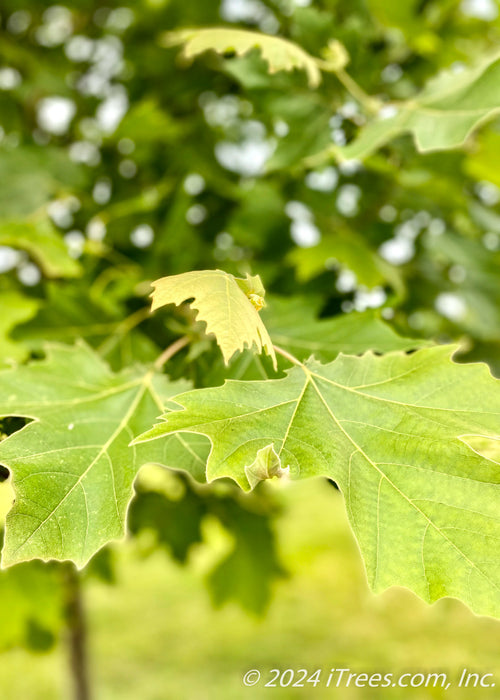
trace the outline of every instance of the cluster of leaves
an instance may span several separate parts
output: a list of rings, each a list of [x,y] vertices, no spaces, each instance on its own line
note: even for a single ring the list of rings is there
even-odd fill
[[[498,615],[498,386],[484,368],[457,365],[446,350],[426,346],[430,337],[439,342],[463,339],[458,360],[486,360],[494,374],[500,372],[500,230],[497,152],[499,142],[498,40],[500,19],[475,17],[467,3],[326,0],[303,8],[291,0],[261,0],[240,16],[230,2],[189,4],[174,0],[123,4],[81,0],[70,7],[4,0],[1,19],[0,262],[0,416],[22,418],[25,427],[4,422],[0,461],[9,471],[16,501],[8,514],[2,560],[0,583],[15,596],[18,575],[44,576],[37,559],[71,560],[82,568],[105,544],[124,535],[137,472],[148,461],[187,471],[196,482],[227,476],[246,489],[273,475],[326,476],[339,484],[375,590],[399,582],[428,600],[454,594],[480,613]],[[188,501],[169,511],[156,491],[140,494],[129,515],[135,534],[149,527],[181,559],[199,536],[199,521],[212,515],[232,530],[238,545],[222,572],[214,575],[217,602],[237,596],[248,608],[263,609],[270,588],[250,575],[257,551],[265,552],[264,574],[279,575],[265,488],[255,490],[263,509],[253,516],[232,484],[222,498],[187,485]],[[38,620],[27,605],[24,628],[5,643],[29,639],[33,624],[51,632],[54,622]],[[158,359],[164,349],[184,335],[189,341],[164,369]],[[148,295],[156,279],[155,308],[174,302],[151,316]],[[294,356],[295,369],[273,349],[273,343]],[[187,522],[192,541],[177,541]],[[183,524],[166,528],[174,512]],[[162,413],[166,420],[147,433]]]

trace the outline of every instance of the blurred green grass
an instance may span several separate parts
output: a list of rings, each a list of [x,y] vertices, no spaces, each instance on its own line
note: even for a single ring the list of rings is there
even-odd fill
[[[287,505],[277,527],[281,553],[291,577],[278,583],[267,615],[260,621],[232,605],[214,611],[202,581],[207,562],[223,546],[216,531],[209,533],[213,547],[195,553],[191,566],[182,569],[160,551],[144,560],[131,545],[117,547],[118,585],[110,586],[91,580],[85,593],[91,638],[92,679],[96,700],[237,700],[272,697],[289,698],[403,699],[500,697],[500,622],[475,616],[458,601],[447,599],[429,607],[407,590],[394,588],[374,597],[367,587],[361,560],[347,523],[341,496],[323,480],[314,480],[278,490],[278,497]],[[447,672],[451,680],[457,679],[463,669],[496,675],[498,689],[366,688],[265,688],[262,683],[248,689],[241,684],[244,672],[257,667],[267,681],[270,668],[322,670],[326,678],[331,668],[345,668],[361,673]],[[34,655],[18,649],[3,654],[0,687],[2,700],[45,700],[71,697],[63,644],[48,655]]]

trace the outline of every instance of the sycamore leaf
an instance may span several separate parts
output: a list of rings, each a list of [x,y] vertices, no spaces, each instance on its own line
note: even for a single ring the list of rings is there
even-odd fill
[[[346,268],[355,274],[358,284],[371,288],[388,283],[395,289],[401,288],[402,283],[396,269],[379,256],[371,247],[363,236],[354,231],[337,228],[334,234],[328,233],[327,225],[318,224],[323,231],[322,238],[318,244],[307,248],[296,246],[289,251],[286,256],[286,261],[293,265],[298,281],[304,283],[325,272],[325,261],[328,260],[338,268]]]
[[[311,355],[322,361],[332,360],[341,352],[345,354],[361,354],[369,350],[380,353],[384,353],[397,350],[412,350],[429,344],[426,340],[401,337],[396,334],[388,324],[381,320],[375,310],[369,310],[362,312],[353,312],[326,319],[317,319],[314,306],[309,298],[295,297],[288,299],[272,297],[267,308],[263,312],[263,319],[275,343],[292,352],[298,359],[305,359]]]
[[[207,581],[213,605],[217,608],[232,600],[236,601],[246,609],[257,614],[263,614],[270,601],[271,595],[271,585],[274,579],[286,576],[287,572],[283,568],[279,560],[270,514],[252,509],[251,504],[245,506],[230,498],[224,498],[215,506],[214,513],[235,542],[228,553],[209,574]]]
[[[353,142],[347,146],[336,150],[342,159],[364,159],[376,150],[401,134],[409,132],[413,134],[417,149],[422,152],[450,149],[460,147],[474,130],[500,112],[500,56],[498,52],[491,57],[485,59],[477,66],[464,69],[460,72],[449,71],[441,74],[429,82],[423,91],[416,98],[394,106],[395,114],[387,118],[380,118],[367,125]],[[382,114],[387,114],[387,106]]]
[[[187,475],[180,474],[173,478],[165,479],[165,471],[157,466],[142,471],[137,486],[137,496],[132,502],[129,517],[129,528],[132,533],[137,534],[145,530],[149,533],[145,552],[155,551],[151,547],[151,537],[155,540],[157,546],[164,548],[180,563],[186,563],[192,548],[204,541],[206,522],[209,528],[216,522],[224,528],[227,541],[227,554],[217,561],[207,577],[207,583],[215,605],[219,606],[233,600],[252,612],[262,613],[269,602],[271,597],[273,579],[285,574],[279,560],[272,524],[275,508],[261,496],[257,499],[247,498],[235,490],[198,489]]]
[[[80,344],[75,347],[52,345],[46,360],[0,373],[0,416],[23,416],[34,420],[0,443],[0,463],[11,470],[16,503],[7,516],[2,561],[3,567],[34,558],[72,560],[81,568],[105,543],[123,536],[128,505],[133,495],[133,482],[140,466],[146,462],[156,462],[174,467],[190,463],[196,473],[200,473],[198,444],[191,445],[189,436],[181,436],[160,451],[128,448],[131,438],[147,428],[163,408],[168,398],[189,385],[186,381],[170,383],[166,377],[138,366],[115,375],[87,345]],[[204,450],[207,439],[201,438]]]
[[[34,561],[13,567],[0,573],[0,615],[2,622],[0,629],[0,650],[4,651],[9,648],[23,646],[39,651],[47,651],[56,641],[65,624],[64,613],[64,605],[65,595],[61,573],[54,565],[48,566],[38,561]]]
[[[350,522],[361,548],[371,586],[378,592],[393,584],[407,586],[428,602],[448,595],[462,599],[477,613],[500,616],[500,559],[497,552],[500,535],[500,473],[497,462],[472,447],[474,435],[498,440],[500,424],[500,384],[483,364],[460,365],[451,361],[449,348],[441,346],[418,350],[415,354],[390,353],[379,358],[370,353],[361,357],[341,356],[326,366],[313,360],[292,369],[284,379],[252,382],[228,381],[225,386],[188,392],[174,399],[183,409],[169,413],[163,422],[137,441],[152,439],[181,430],[206,435],[213,444],[207,466],[207,478],[230,477],[248,491],[247,469],[267,446],[271,446],[292,479],[320,476],[332,478],[344,493]]]
[[[268,63],[270,74],[281,70],[290,71],[296,68],[306,71],[309,87],[317,87],[321,80],[321,73],[319,69],[317,60],[296,44],[285,39],[278,37],[251,31],[231,28],[195,28],[167,33],[164,42],[165,46],[184,44],[183,55],[188,60],[208,50],[212,50],[220,54],[231,52],[241,56],[254,49],[259,48],[263,59]]]
[[[258,276],[249,276],[245,279],[238,279],[220,269],[189,272],[162,278],[153,283],[154,291],[152,295],[152,311],[167,304],[179,304],[190,299],[192,308],[198,311],[197,320],[206,321],[206,332],[214,334],[227,365],[235,352],[255,346],[259,354],[263,349],[273,360],[273,364],[276,369],[276,358],[271,340],[258,312],[258,307],[262,306],[264,289]],[[255,298],[259,297],[259,304]]]
[[[146,489],[142,479],[137,483],[137,494],[132,502],[129,514],[129,531],[135,535],[146,530],[153,534],[157,545],[165,549],[179,562],[185,564],[193,546],[203,542],[202,525],[203,521],[208,511],[204,496],[193,489],[188,476],[183,478],[179,475],[179,481],[174,481],[178,489],[172,496],[167,489],[155,486],[152,490]],[[157,468],[162,473],[163,479],[159,483],[165,484],[164,471],[160,467],[156,466],[145,472],[154,474]]]

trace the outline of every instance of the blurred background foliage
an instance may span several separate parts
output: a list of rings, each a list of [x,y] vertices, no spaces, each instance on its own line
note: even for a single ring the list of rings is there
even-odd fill
[[[411,100],[440,69],[460,70],[499,47],[500,13],[495,0],[220,0],[140,0],[136,2],[76,0],[66,6],[31,0],[2,0],[0,14],[0,367],[42,355],[46,340],[70,343],[83,337],[115,368],[155,359],[166,345],[193,327],[191,313],[182,308],[149,315],[150,280],[188,270],[218,267],[236,274],[259,273],[270,296],[266,319],[272,334],[325,339],[332,317],[343,318],[344,336],[322,358],[364,349],[393,330],[419,340],[462,341],[462,360],[483,360],[500,377],[500,176],[498,168],[500,121],[493,119],[456,151],[420,154],[409,135],[400,136],[363,161],[336,162],[330,148],[350,143],[372,117],[363,92],[383,102]],[[337,492],[326,482],[289,490],[263,488],[247,499],[226,484],[200,488],[176,474],[150,470],[141,475],[130,514],[130,542],[120,553],[111,547],[98,555],[83,575],[88,594],[93,666],[100,698],[244,697],[240,675],[252,666],[354,666],[448,669],[470,664],[497,670],[498,623],[474,617],[456,601],[443,601],[428,609],[406,591],[391,591],[375,600],[369,595]],[[8,650],[0,684],[3,697],[48,698],[66,695],[60,640],[65,619],[63,567],[33,562],[0,573],[0,648]],[[300,71],[270,73],[257,50],[240,57],[208,53],[188,64],[175,47],[165,48],[162,33],[187,26],[235,26],[288,37],[319,58],[332,38],[343,43],[351,59],[346,69],[362,91],[326,72],[319,89],[311,89]],[[191,346],[172,361],[170,373],[189,377],[198,386],[222,383],[226,377],[263,378],[271,370],[264,359],[243,354],[226,370],[216,347],[200,331]],[[232,606],[214,614],[198,584],[205,578],[215,607],[234,600],[251,613],[269,613],[260,623]],[[0,432],[6,435],[21,427],[18,420],[1,421]],[[5,513],[12,497],[7,480],[0,489]],[[18,647],[44,651],[57,650],[36,660]],[[370,328],[369,340],[358,337],[361,328]]]

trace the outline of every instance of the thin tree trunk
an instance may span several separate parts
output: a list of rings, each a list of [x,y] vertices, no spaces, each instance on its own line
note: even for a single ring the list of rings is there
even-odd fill
[[[87,656],[87,631],[80,576],[72,564],[68,564],[65,569],[67,632],[67,640],[70,668],[74,691],[74,700],[90,700],[90,691]]]

